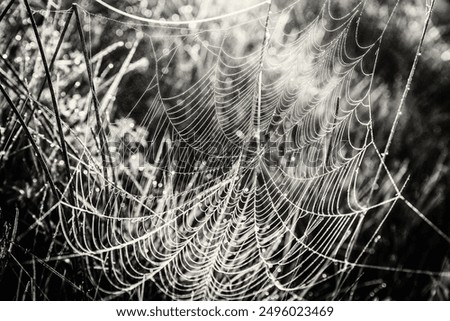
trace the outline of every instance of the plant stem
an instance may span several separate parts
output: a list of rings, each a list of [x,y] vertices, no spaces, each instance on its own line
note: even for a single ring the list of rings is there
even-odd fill
[[[67,180],[69,183],[70,179],[70,166],[69,159],[66,146],[65,141],[61,118],[54,89],[49,68],[42,43],[39,34],[36,23],[33,16],[28,0],[23,0],[29,17],[31,21],[36,40],[39,50],[43,64],[48,84],[52,102],[52,104],[55,115],[62,151],[63,157],[65,164]]]

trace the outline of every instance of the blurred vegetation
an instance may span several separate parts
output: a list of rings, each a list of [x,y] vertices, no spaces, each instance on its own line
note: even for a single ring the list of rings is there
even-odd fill
[[[2,95],[0,102],[0,287],[1,299],[87,299],[96,292],[83,275],[77,258],[44,263],[43,259],[68,248],[59,232],[58,214],[51,210],[56,200],[49,190],[48,182],[14,115]],[[450,1],[442,0],[436,6],[424,44],[423,51],[387,162],[397,181],[402,183],[409,177],[403,194],[446,234],[450,236],[450,171],[449,166],[450,122],[450,31],[449,27]],[[111,19],[83,19],[93,57],[110,45],[111,52],[99,58],[97,78],[99,96],[104,102],[109,87],[135,44],[136,50],[112,100],[110,135],[138,150],[147,144],[146,140],[159,139],[153,131],[138,126],[155,98],[152,91],[145,90],[156,71],[151,61],[153,49],[148,37],[140,37],[139,32],[158,34],[158,29],[134,28],[115,22],[124,18],[90,1],[79,1],[80,6],[89,12]],[[58,139],[52,119],[47,119],[40,109],[50,109],[51,99],[47,87],[43,92],[38,107],[35,102],[18,100],[28,90],[36,95],[44,79],[44,74],[26,11],[18,1],[0,24],[0,48],[3,58],[0,64],[2,83],[7,83],[11,93],[45,156],[54,180],[58,186],[64,186],[64,164],[56,143]],[[372,92],[372,108],[376,143],[381,147],[385,144],[412,64],[423,26],[425,11],[424,1],[401,1],[383,39]],[[429,271],[450,271],[449,244],[405,206],[398,202],[380,232],[381,237],[364,263],[375,265]],[[306,299],[338,299],[417,300],[450,300],[450,278],[372,269],[355,269],[348,278],[351,287],[335,296],[335,281],[321,283],[307,293]],[[89,99],[89,86],[83,65],[83,54],[73,23],[65,38],[54,72],[62,119],[71,128],[65,132],[70,145],[76,152],[78,140],[70,134],[75,132],[78,137],[90,136],[92,123],[86,121]],[[195,0],[146,1],[128,0],[114,3],[121,9],[127,12],[155,19],[186,20],[233,11],[242,7],[241,2],[217,1],[207,5]],[[184,54],[177,54],[171,62],[171,74],[161,82],[161,92],[166,96],[174,95],[188,88],[200,78],[211,63],[211,57],[195,48],[196,40],[187,36],[183,40],[188,47]],[[50,2],[35,0],[30,2],[33,9],[45,11],[34,14],[49,58],[58,40],[66,15],[52,10],[70,8],[72,1],[65,0]],[[396,1],[367,1],[358,36],[362,44],[371,43],[384,27]],[[234,35],[224,45],[228,51],[242,56],[260,46],[263,34],[254,29]],[[315,17],[322,4],[318,1],[300,1],[291,13],[285,32],[301,28]],[[154,41],[157,56],[181,39],[168,37],[171,31],[165,30],[166,36]],[[382,212],[369,214],[363,228],[369,236],[382,220]],[[356,1],[333,0],[333,14],[339,15],[355,5]],[[118,171],[120,177],[139,173],[132,160],[126,156],[124,167]],[[202,25],[202,29],[227,28],[237,21],[225,19],[220,25],[214,22]],[[264,16],[265,12],[259,9],[240,17],[244,21]],[[157,289],[149,286],[146,297],[152,299],[165,298]],[[276,9],[280,10],[289,5],[291,0],[275,0]],[[203,32],[198,36],[214,43],[214,33]],[[374,177],[374,169],[367,167],[363,177]],[[381,190],[390,183],[384,180],[378,184]],[[9,1],[0,3],[1,12]],[[96,142],[91,142],[94,151]]]

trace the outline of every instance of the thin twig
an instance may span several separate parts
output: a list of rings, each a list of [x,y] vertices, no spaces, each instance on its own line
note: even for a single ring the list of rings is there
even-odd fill
[[[7,11],[8,12],[15,0],[11,0],[8,4],[4,9],[0,15],[0,23],[6,15]]]
[[[0,82],[0,91],[4,96],[8,104],[11,108],[15,114],[27,137],[34,150],[41,165],[46,175],[51,188],[56,198],[60,200],[61,195],[56,187],[49,169],[36,143],[33,138],[33,137],[25,123],[20,113],[5,90]]]
[[[60,47],[61,47],[66,33],[71,21],[73,14],[73,9],[71,8],[68,13],[68,16],[60,36],[54,52],[50,62],[49,67],[50,72],[53,70],[54,64],[59,53]],[[36,101],[37,100],[39,100],[44,88],[45,88],[46,80],[45,78],[37,95]]]
[[[432,0],[428,8],[427,14],[425,20],[425,24],[422,31],[421,37],[419,42],[411,69],[400,101],[388,139],[382,156],[380,165],[378,167],[368,198],[369,202],[371,199],[379,178],[381,174],[382,164],[385,163],[386,158],[389,152],[389,149],[392,143],[393,139],[395,133],[402,113],[402,109],[406,100],[408,94],[410,90],[411,85],[421,54],[424,40],[428,27],[430,21],[433,8],[434,8],[435,0]]]
[[[259,157],[260,151],[260,136],[261,130],[260,126],[261,116],[262,94],[262,83],[263,63],[264,53],[266,49],[269,38],[269,32],[268,28],[270,17],[272,1],[270,0],[267,12],[264,28],[264,35],[261,49],[260,54],[259,62],[258,85],[257,107],[256,114],[256,130],[255,135],[257,147],[257,154]]]
[[[100,144],[100,151],[102,159],[102,164],[103,174],[106,180],[108,178],[108,174],[107,167],[108,169],[107,156],[112,166],[112,158],[109,152],[109,148],[105,134],[103,128],[100,116],[100,108],[95,86],[93,78],[93,75],[89,59],[88,51],[86,45],[85,38],[80,17],[78,7],[75,3],[72,6],[76,19],[76,23],[80,39],[85,61],[89,83],[94,107],[97,126],[97,131],[99,136]],[[106,182],[105,187],[105,203],[108,198],[109,192],[108,184]],[[115,181],[113,176],[112,182]]]
[[[49,89],[56,120],[62,151],[66,171],[67,181],[70,181],[70,166],[69,159],[65,142],[64,134],[62,126],[61,118],[54,89],[49,68],[42,43],[39,34],[36,23],[31,10],[28,0],[23,0],[29,17],[31,22],[40,53],[44,68],[47,79]]]

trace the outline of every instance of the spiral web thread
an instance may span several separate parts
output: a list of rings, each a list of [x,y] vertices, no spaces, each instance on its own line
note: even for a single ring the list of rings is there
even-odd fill
[[[315,19],[301,30],[285,31],[296,2],[279,11],[257,12],[247,21],[221,26],[219,22],[202,29],[202,24],[173,26],[117,21],[79,8],[83,22],[90,27],[84,29],[89,63],[95,76],[94,86],[99,94],[77,105],[77,111],[85,116],[91,130],[80,131],[66,123],[65,127],[77,138],[69,143],[78,153],[70,152],[71,181],[58,205],[62,230],[72,251],[86,259],[89,277],[110,298],[125,292],[140,292],[151,282],[164,294],[173,299],[281,299],[301,297],[313,286],[330,278],[344,275],[355,267],[365,267],[360,261],[366,250],[377,238],[377,232],[397,201],[403,201],[400,187],[384,164],[384,156],[374,142],[370,95],[376,61],[383,32],[369,45],[358,44],[358,26],[366,2],[359,2],[347,13],[337,17],[331,15],[331,1],[326,1]],[[146,62],[155,69],[155,73],[141,97],[152,97],[144,116],[138,125],[124,119],[112,124],[108,120],[114,112],[114,99],[118,92],[121,77],[102,84],[109,67],[102,70],[102,58],[124,44],[117,42],[95,55],[90,47],[92,25],[103,22],[128,28],[135,38],[121,67],[122,75]],[[183,55],[196,56],[198,77],[194,84],[175,84],[172,92],[167,93],[167,83],[181,72],[171,64]],[[367,243],[357,248],[355,244],[363,221],[373,211],[383,211],[384,218]],[[120,158],[119,165],[104,168],[99,156],[106,145],[98,139],[93,144],[93,137],[122,138],[108,143],[109,160]],[[359,176],[359,169],[374,157],[378,159],[377,179]],[[238,45],[242,29],[258,40],[259,46],[247,50]],[[143,40],[149,42],[154,51],[137,61],[132,61],[138,47]],[[103,124],[97,128],[92,108],[95,99],[98,103],[98,108]],[[382,181],[390,186],[389,192],[377,197],[376,185]],[[68,12],[58,12],[60,19],[64,20]]]

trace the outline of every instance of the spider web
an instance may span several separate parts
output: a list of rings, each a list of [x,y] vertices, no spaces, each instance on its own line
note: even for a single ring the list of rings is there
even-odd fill
[[[163,293],[173,299],[222,299],[233,300],[302,298],[311,287],[334,277],[345,277],[354,267],[363,266],[361,259],[369,246],[376,242],[378,231],[397,200],[404,201],[397,183],[384,164],[385,156],[375,145],[370,97],[377,57],[384,30],[368,45],[358,43],[358,29],[365,7],[363,0],[338,17],[332,15],[332,1],[325,1],[315,18],[299,31],[288,27],[298,1],[280,10],[270,3],[256,5],[249,10],[251,18],[242,23],[238,15],[211,22],[207,20],[176,25],[150,22],[119,21],[78,7],[85,27],[86,65],[93,75],[90,97],[77,105],[77,111],[84,115],[89,129],[82,131],[65,124],[76,139],[70,143],[79,153],[70,153],[71,179],[60,202],[61,228],[72,250],[86,259],[87,273],[100,290],[111,298],[126,292],[141,291],[150,281]],[[125,74],[142,66],[155,70],[145,90],[123,119],[116,119],[115,100],[120,99],[120,84]],[[106,48],[92,55],[96,24],[106,24],[127,31],[129,42],[113,42]],[[384,217],[370,239],[361,246],[355,247],[362,223],[372,210],[383,211]],[[115,78],[106,79],[113,66],[102,64],[103,58],[125,45],[128,53]],[[360,177],[360,169],[376,158],[378,166],[372,177]],[[190,83],[175,80],[187,78],[181,61],[193,64],[196,74]],[[146,110],[136,123],[130,120],[144,100]],[[136,59],[139,46],[145,42],[153,50]],[[377,185],[382,180],[390,188],[377,195]],[[238,44],[248,43],[251,38],[258,45],[248,48]],[[97,105],[101,124],[96,121],[93,105]],[[65,22],[68,12],[60,12],[60,18]]]

